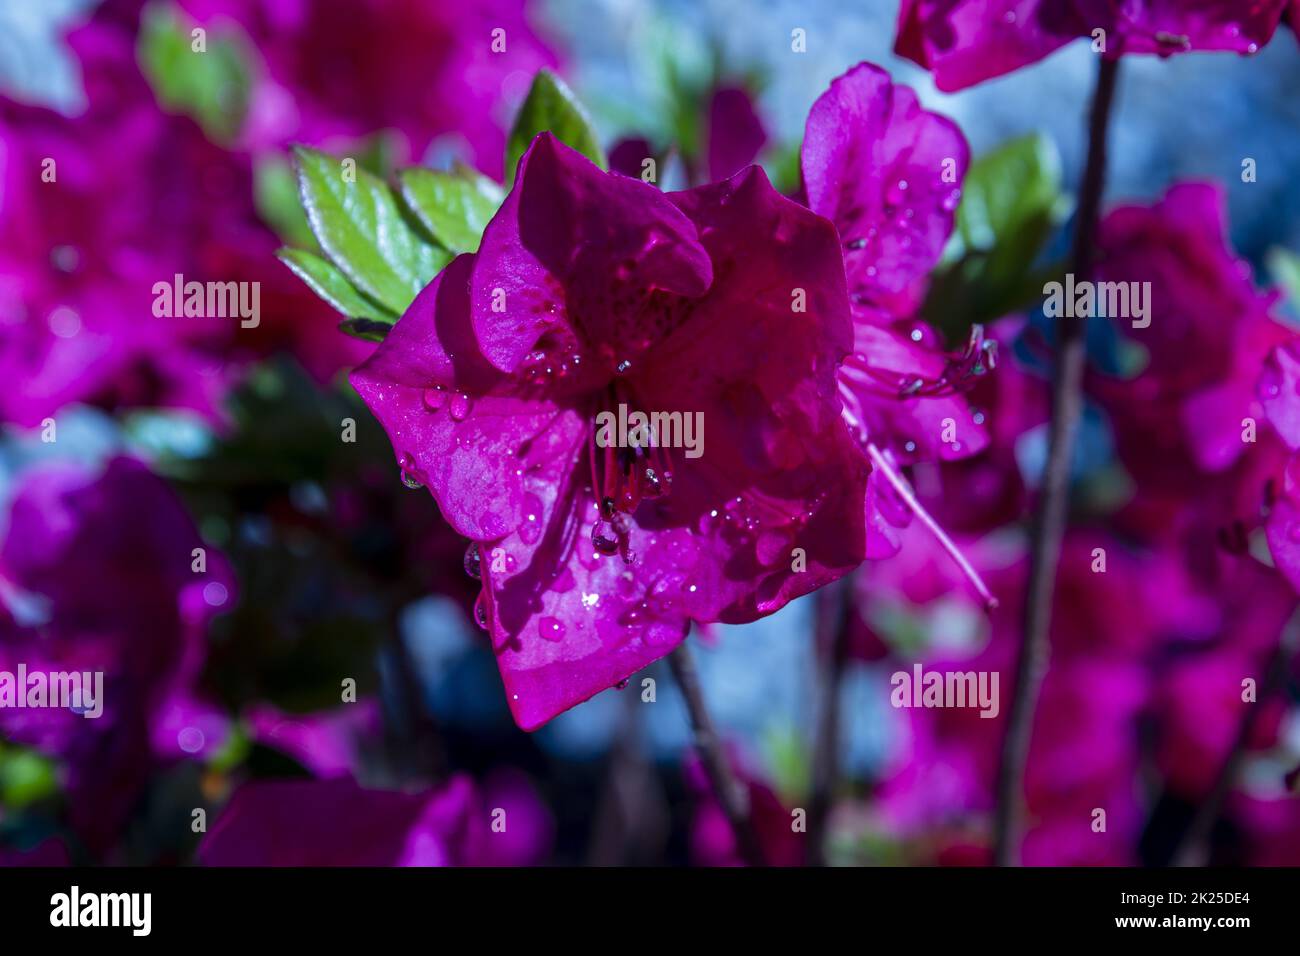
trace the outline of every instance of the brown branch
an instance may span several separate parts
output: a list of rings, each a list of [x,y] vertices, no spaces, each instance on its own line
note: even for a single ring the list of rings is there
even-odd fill
[[[1086,319],[1072,316],[1061,319],[1053,371],[1053,391],[1048,454],[1034,517],[1029,573],[1024,608],[1022,639],[1017,658],[1014,689],[998,772],[994,829],[994,860],[999,865],[1017,865],[1023,826],[1023,781],[1037,700],[1047,665],[1049,632],[1056,575],[1068,512],[1069,485],[1073,452],[1083,403],[1082,384],[1086,354]],[[1089,118],[1089,148],[1080,194],[1073,253],[1074,273],[1082,280],[1090,274],[1094,259],[1094,246],[1106,168],[1108,121],[1118,76],[1118,60],[1101,58]]]
[[[672,672],[685,700],[694,736],[694,741],[714,794],[730,824],[740,854],[749,866],[762,866],[766,863],[750,818],[748,792],[742,788],[732,773],[703,697],[694,661],[684,641],[673,650],[668,659]]]
[[[845,578],[825,586],[817,592],[815,618],[815,643],[817,710],[812,768],[812,786],[807,818],[807,863],[814,866],[826,865],[825,844],[828,817],[839,772],[838,757],[840,733],[839,718],[840,687],[847,654],[849,614],[852,608],[852,578]]]

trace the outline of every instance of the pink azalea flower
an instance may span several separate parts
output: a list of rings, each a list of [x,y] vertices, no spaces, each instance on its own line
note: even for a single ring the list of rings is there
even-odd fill
[[[254,148],[302,143],[326,145],[335,140],[355,140],[381,130],[396,130],[404,136],[412,158],[419,160],[440,136],[465,160],[499,180],[510,119],[538,68],[557,66],[556,56],[529,24],[527,0],[477,0],[473,3],[431,2],[424,0],[367,0],[343,5],[327,0],[182,0],[181,7],[199,22],[219,32],[223,21],[238,23],[264,60],[256,74],[244,144]]]
[[[1135,329],[1129,320],[1118,319],[1121,333],[1146,351],[1146,366],[1133,380],[1119,381],[1093,375],[1087,387],[1109,414],[1120,460],[1135,482],[1137,492],[1123,519],[1146,535],[1225,527],[1235,540],[1245,534],[1230,528],[1241,516],[1258,516],[1267,478],[1280,454],[1276,437],[1266,425],[1266,406],[1258,391],[1261,366],[1272,349],[1295,338],[1295,332],[1270,314],[1278,295],[1255,289],[1249,267],[1228,247],[1223,188],[1209,183],[1181,183],[1152,206],[1121,206],[1104,217],[1099,230],[1100,256],[1095,275],[1100,282],[1150,283],[1148,326]]]
[[[550,845],[551,818],[529,789],[509,791],[509,801],[501,802],[501,791],[482,795],[467,776],[455,776],[439,789],[418,794],[365,789],[351,779],[270,781],[254,781],[239,788],[198,849],[198,860],[205,866],[436,866],[531,865],[543,862]],[[504,810],[505,829],[493,829],[494,811]]]
[[[353,374],[353,383],[389,433],[405,473],[429,486],[452,527],[479,544],[477,562],[484,581],[479,621],[490,630],[514,717],[527,730],[631,675],[679,644],[692,620],[742,622],[755,619],[845,573],[862,560],[865,462],[841,422],[833,371],[850,343],[842,260],[832,225],[776,193],[756,167],[722,183],[668,196],[637,180],[604,172],[545,133],[521,161],[513,191],[486,230],[478,255],[460,257],[421,293],[373,356]],[[602,412],[617,416],[621,405],[630,413],[681,413],[681,422],[702,422],[695,452],[667,441],[599,445]]]
[[[992,366],[993,353],[977,327],[966,350],[958,356],[946,356],[928,325],[909,319],[920,299],[926,276],[938,261],[951,232],[970,151],[961,133],[951,121],[922,109],[910,88],[892,85],[885,71],[864,62],[835,80],[813,106],[808,119],[801,159],[808,206],[835,223],[842,241],[854,321],[854,350],[839,369],[839,385],[846,420],[867,450],[875,467],[867,503],[873,530],[871,556],[884,556],[898,550],[897,528],[915,513],[945,539],[914,499],[894,468],[920,460],[951,460],[976,454],[987,445],[987,436],[963,393],[972,379]]]
[[[205,570],[195,572],[194,549],[205,547],[179,499],[164,482],[133,459],[111,460],[101,475],[65,465],[30,473],[13,502],[0,555],[0,596],[11,610],[0,607],[0,668],[13,673],[21,662],[28,670],[103,672],[103,714],[91,719],[65,709],[0,709],[0,726],[9,736],[66,760],[71,822],[88,844],[100,849],[113,838],[155,761],[150,729],[165,716],[171,699],[190,688],[203,662],[206,627],[210,618],[236,601],[233,573],[217,551],[204,549]]]
[[[952,92],[1032,64],[1077,38],[1098,38],[1095,30],[1105,30],[1105,56],[1113,58],[1126,54],[1156,54],[1164,57],[1180,52],[1221,50],[1251,55],[1272,38],[1288,0],[1204,0],[1195,4],[1177,0],[903,0],[899,15],[895,52],[931,70],[939,89]]]

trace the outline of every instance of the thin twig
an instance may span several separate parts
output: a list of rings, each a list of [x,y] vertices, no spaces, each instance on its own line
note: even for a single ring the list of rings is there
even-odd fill
[[[1086,354],[1086,318],[1072,316],[1061,319],[1053,371],[1052,411],[1048,454],[1034,518],[1029,575],[1026,591],[1021,645],[1017,657],[1014,689],[998,774],[994,831],[994,858],[998,865],[1017,865],[1023,825],[1023,780],[1037,700],[1046,668],[1053,593],[1068,511],[1069,476],[1082,405],[1082,383]],[[1089,147],[1076,221],[1073,255],[1075,273],[1082,281],[1092,272],[1094,245],[1105,178],[1108,122],[1118,74],[1118,60],[1101,58],[1089,121]]]
[[[748,792],[740,786],[730,769],[718,735],[704,701],[694,661],[684,641],[676,647],[668,657],[671,670],[685,700],[694,736],[694,742],[714,793],[733,831],[738,851],[747,864],[753,866],[765,866],[764,857],[750,818]]]
[[[844,578],[823,587],[817,592],[815,629],[818,707],[812,767],[812,787],[807,819],[807,859],[810,866],[826,865],[825,844],[828,817],[839,773],[838,755],[840,734],[839,717],[840,688],[848,649],[848,622],[852,607],[851,578]]]

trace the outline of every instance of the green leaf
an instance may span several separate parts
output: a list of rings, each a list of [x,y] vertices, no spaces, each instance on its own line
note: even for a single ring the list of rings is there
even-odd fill
[[[254,187],[255,205],[259,216],[277,235],[282,241],[294,246],[316,248],[316,243],[299,198],[296,176],[292,164],[281,154],[269,154],[258,159],[255,166]]]
[[[1049,138],[1032,134],[1009,142],[972,163],[963,184],[963,197],[956,216],[956,230],[932,281],[922,313],[954,342],[964,340],[972,323],[988,323],[1010,312],[1028,307],[1041,295],[1042,285],[1064,269],[1059,262],[1036,268],[1035,263],[1048,240],[1068,215],[1070,202],[1061,192],[1061,166],[1058,152]]]
[[[0,751],[0,803],[13,809],[20,809],[56,793],[58,788],[57,774],[53,763],[46,757],[27,749],[12,748]]]
[[[388,184],[361,168],[344,167],[344,162],[307,147],[295,147],[300,194],[311,228],[325,254],[356,288],[395,314],[403,312],[417,293],[451,260],[447,252],[419,234],[405,216]]]
[[[189,24],[173,7],[152,3],[143,13],[137,45],[137,59],[159,102],[165,109],[193,117],[214,141],[228,143],[238,135],[248,112],[251,84],[251,45],[245,36],[232,26],[224,26],[221,33],[206,37],[204,50],[194,50]]]
[[[1061,198],[1061,167],[1059,155],[1051,139],[1040,134],[1033,134],[1012,141],[975,161],[964,178],[962,202],[957,212],[957,231],[967,251],[980,251],[989,254],[999,266],[1020,269],[1028,267],[1051,228],[1062,220],[1067,209]]]
[[[358,317],[345,319],[339,325],[339,330],[353,337],[372,342],[383,342],[394,323]]]
[[[399,174],[402,195],[411,209],[439,243],[453,253],[476,252],[484,229],[501,204],[505,194],[499,185],[471,169],[462,167],[454,173],[441,172],[417,167],[402,170]]]
[[[543,69],[538,72],[516,118],[508,139],[506,162],[506,183],[512,182],[518,162],[534,138],[543,131],[550,131],[561,141],[586,156],[602,168],[607,168],[607,161],[587,113],[567,86],[550,71]]]
[[[1300,255],[1284,248],[1279,247],[1271,250],[1267,256],[1267,266],[1274,280],[1282,286],[1293,311],[1300,315]]]
[[[329,262],[310,252],[300,249],[282,248],[275,254],[321,298],[342,314],[349,317],[362,317],[381,320],[390,325],[396,321],[396,315],[367,298],[353,287],[345,275]]]

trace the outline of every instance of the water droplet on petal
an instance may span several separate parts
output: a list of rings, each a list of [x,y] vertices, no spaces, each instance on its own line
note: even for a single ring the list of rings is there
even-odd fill
[[[409,489],[420,489],[424,487],[422,483],[403,469],[400,476],[402,484]]]
[[[485,592],[481,591],[476,599],[474,606],[474,618],[477,625],[484,630],[489,630],[489,619]]]
[[[471,542],[464,553],[463,562],[464,571],[471,578],[477,580],[481,579],[481,556],[477,542]]]
[[[618,690],[622,690],[626,689],[629,684],[629,679],[623,679],[618,682],[614,687]]]
[[[472,404],[470,397],[465,392],[457,392],[451,398],[448,408],[450,417],[456,421],[462,421],[468,416],[471,410]]]
[[[536,544],[540,537],[543,529],[543,505],[541,499],[532,493],[525,495],[523,503],[523,521],[517,530],[522,541],[529,546]]]
[[[564,623],[557,618],[551,616],[541,617],[538,623],[539,634],[545,639],[552,641],[558,641],[562,639],[566,629]]]
[[[447,398],[447,393],[441,385],[426,389],[423,393],[423,403],[426,408],[431,411],[438,411],[445,405]]]

